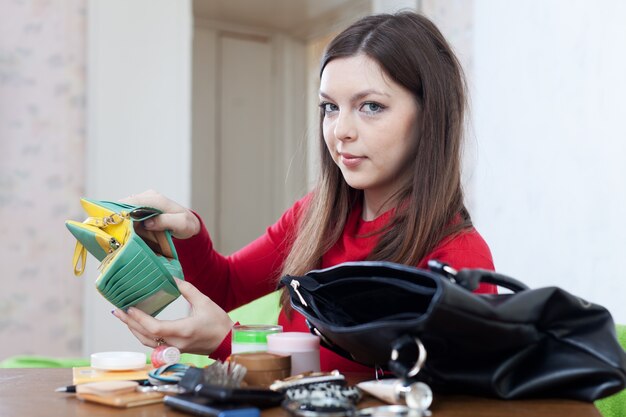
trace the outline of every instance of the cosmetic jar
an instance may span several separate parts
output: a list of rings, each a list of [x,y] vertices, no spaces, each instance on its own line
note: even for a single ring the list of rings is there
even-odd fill
[[[283,379],[290,375],[290,370],[291,358],[287,355],[280,355],[267,352],[244,352],[236,354],[232,354],[230,358],[231,363],[235,363],[241,365],[247,369],[244,380],[249,386],[268,387],[276,380]]]
[[[117,371],[118,370],[131,370],[144,368],[146,365],[146,354],[141,352],[119,352],[115,351],[113,352],[100,352],[91,354],[91,367],[96,369]]]
[[[313,334],[302,332],[286,332],[267,335],[268,352],[280,354],[291,355],[291,375],[297,375],[306,372],[316,372],[320,371],[320,338]]]
[[[232,330],[232,339],[231,352],[234,353],[262,351],[267,351],[267,336],[271,334],[282,332],[282,326],[276,325],[235,325]]]

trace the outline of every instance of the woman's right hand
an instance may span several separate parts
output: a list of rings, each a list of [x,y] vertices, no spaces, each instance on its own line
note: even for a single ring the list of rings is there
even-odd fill
[[[191,309],[188,317],[175,320],[161,320],[153,317],[136,308],[129,308],[127,313],[119,309],[115,309],[111,312],[123,322],[140,342],[146,346],[154,348],[163,342],[170,346],[174,346],[183,352],[206,355],[212,353],[223,341],[233,327],[233,323],[227,313],[190,283],[176,279],[176,283],[183,297],[189,302]]]
[[[138,194],[130,196],[121,200],[121,202],[138,206],[145,206],[155,208],[160,210],[164,213],[142,222],[142,226],[147,230],[152,231],[160,231],[169,230],[176,239],[187,239],[199,233],[201,225],[199,220],[193,212],[159,193],[153,190],[149,190]]]

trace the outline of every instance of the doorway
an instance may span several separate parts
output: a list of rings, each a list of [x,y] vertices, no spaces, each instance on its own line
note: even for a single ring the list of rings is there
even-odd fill
[[[290,170],[293,160],[305,161],[305,87],[304,44],[283,34],[230,24],[195,21],[193,52],[192,196],[192,206],[204,220],[217,250],[224,254],[232,253],[262,234],[267,227],[277,220],[283,211],[306,192],[306,170],[303,162],[297,164],[304,169]]]

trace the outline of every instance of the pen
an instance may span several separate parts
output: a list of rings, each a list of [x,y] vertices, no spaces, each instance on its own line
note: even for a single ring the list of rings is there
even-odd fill
[[[68,385],[70,386],[59,387],[55,389],[55,392],[74,393],[76,392],[76,386],[74,385]]]
[[[76,393],[76,385],[69,385],[67,386],[59,387],[55,389],[55,392],[70,393]],[[150,385],[149,381],[147,379],[144,379],[140,380],[132,380],[139,383],[139,386],[146,386]]]

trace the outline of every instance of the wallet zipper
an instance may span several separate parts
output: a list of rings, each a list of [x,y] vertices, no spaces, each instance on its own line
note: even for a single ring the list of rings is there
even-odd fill
[[[300,301],[303,306],[308,307],[308,305],[298,290],[300,283],[296,280],[292,280],[290,283],[290,285],[298,296]]]
[[[122,246],[113,236],[109,241],[110,249],[109,253],[106,256],[101,262],[98,268],[98,270],[103,271],[106,267],[112,260],[115,257],[116,253]]]

